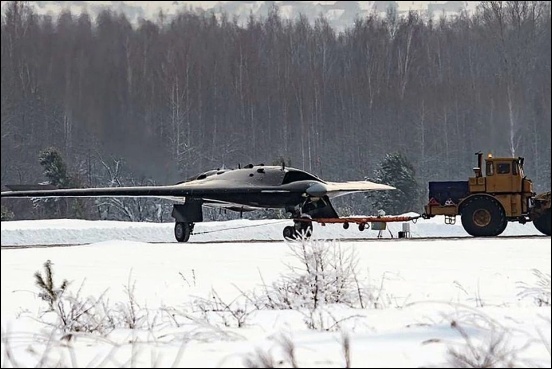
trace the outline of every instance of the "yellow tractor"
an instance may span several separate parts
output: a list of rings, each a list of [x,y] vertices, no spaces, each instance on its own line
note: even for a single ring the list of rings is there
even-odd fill
[[[520,157],[514,158],[488,156],[485,160],[485,167],[482,166],[482,153],[477,153],[477,165],[474,169],[474,176],[465,181],[429,182],[429,201],[424,207],[425,213],[421,216],[426,219],[438,215],[444,215],[446,224],[454,224],[457,215],[461,215],[462,225],[468,234],[479,237],[499,236],[505,229],[508,222],[515,221],[523,224],[531,221],[540,232],[546,235],[551,236],[551,191],[536,195],[533,191],[533,182],[525,176],[523,169],[524,158]]]

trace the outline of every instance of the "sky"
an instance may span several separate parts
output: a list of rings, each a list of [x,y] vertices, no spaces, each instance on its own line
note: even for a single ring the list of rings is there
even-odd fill
[[[336,30],[341,31],[353,25],[356,18],[366,16],[374,10],[384,17],[389,4],[396,3],[398,15],[405,14],[411,10],[419,11],[425,14],[430,13],[437,17],[442,15],[453,16],[457,14],[460,9],[474,10],[479,2],[445,1],[409,1],[387,2],[364,1],[350,2],[322,1],[276,1],[272,2],[264,1],[35,1],[28,2],[38,14],[56,16],[63,10],[69,10],[74,14],[79,14],[84,11],[88,12],[93,18],[102,10],[108,8],[116,12],[123,12],[132,24],[137,25],[141,19],[157,20],[160,9],[168,20],[183,8],[189,7],[212,10],[219,16],[222,11],[232,17],[237,16],[238,24],[245,25],[250,14],[258,18],[266,17],[273,3],[278,5],[281,16],[285,19],[296,19],[300,13],[304,15],[312,22],[322,14]],[[8,1],[1,1],[1,5],[5,6]]]
[[[157,7],[155,8],[162,7],[168,8],[173,7],[175,3],[187,5],[187,4],[205,9],[211,9],[217,6],[231,2],[229,1],[157,1],[153,2],[135,1],[122,1],[122,2],[130,5],[134,5],[146,8]],[[447,3],[447,1],[397,1],[398,7],[402,10],[427,8],[428,4],[440,4]],[[305,3],[318,4],[331,5],[336,3],[336,1],[298,1],[298,3]],[[98,5],[105,5],[107,6],[112,5],[113,1],[93,1]],[[370,1],[360,1],[361,6],[367,6],[366,4],[373,3]],[[59,1],[44,1],[40,3],[63,3]],[[282,1],[275,1],[276,4],[282,3]],[[9,1],[1,1],[2,5]],[[89,1],[84,1],[81,3],[92,3]],[[30,1],[30,3],[34,3],[34,1]]]
[[[2,329],[1,366],[76,367],[251,367],[272,361],[273,367],[291,367],[290,351],[298,367],[345,367],[347,356],[351,367],[457,367],[454,357],[471,358],[476,354],[497,360],[495,366],[551,367],[551,331],[550,290],[551,256],[550,237],[538,236],[532,224],[510,223],[502,236],[490,239],[468,237],[460,224],[445,226],[442,217],[410,223],[412,239],[396,239],[403,223],[393,223],[379,240],[376,231],[315,224],[313,239],[304,243],[282,241],[282,230],[291,220],[240,220],[198,223],[189,243],[179,244],[173,240],[173,224],[72,220],[9,221],[1,223],[1,313]],[[54,285],[58,287],[65,278],[69,283],[61,301],[67,312],[82,305],[92,307],[86,321],[74,319],[74,328],[93,323],[100,332],[65,335],[60,328],[59,313],[47,312],[48,304],[40,298],[33,274],[43,273],[46,260],[51,260]],[[308,289],[298,281],[312,280],[300,255],[324,254],[324,272],[318,272],[319,299],[331,299],[313,308]],[[354,264],[355,280],[345,279],[340,289],[334,282],[337,276],[351,277],[349,266]],[[283,291],[298,291],[286,295],[293,309],[282,309]],[[343,354],[344,340],[349,342],[349,356]],[[130,317],[135,316],[134,330],[129,328]],[[495,355],[488,355],[490,346],[496,347]],[[423,236],[450,237],[420,240]],[[331,301],[339,295],[341,303]]]

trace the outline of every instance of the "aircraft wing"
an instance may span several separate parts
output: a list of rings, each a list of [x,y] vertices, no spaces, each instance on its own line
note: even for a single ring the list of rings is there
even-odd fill
[[[202,197],[223,192],[231,193],[240,192],[250,192],[246,189],[205,187],[183,183],[175,185],[151,186],[121,187],[85,188],[57,189],[52,189],[52,185],[5,185],[10,191],[1,192],[1,198],[8,198],[61,197],[145,197],[162,198],[174,200],[178,199],[182,200],[183,197]]]
[[[155,186],[133,187],[116,187],[94,188],[80,188],[62,189],[54,188],[50,185],[5,185],[10,191],[1,192],[1,198],[14,197],[18,198],[27,197],[163,197],[180,195],[176,186]]]
[[[388,185],[376,183],[368,181],[349,181],[347,182],[326,182],[325,185],[329,197],[332,198],[355,192],[368,192],[378,190],[392,190],[397,188]]]

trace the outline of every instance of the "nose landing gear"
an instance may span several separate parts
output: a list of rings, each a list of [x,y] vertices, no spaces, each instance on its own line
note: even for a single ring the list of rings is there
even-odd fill
[[[283,235],[286,240],[304,239],[308,239],[312,236],[313,228],[312,222],[306,217],[302,217],[302,220],[294,220],[294,226],[286,226],[283,231]]]

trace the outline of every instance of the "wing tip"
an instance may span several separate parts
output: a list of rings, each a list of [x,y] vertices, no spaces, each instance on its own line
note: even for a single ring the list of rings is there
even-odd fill
[[[58,187],[54,185],[50,184],[8,184],[4,186],[10,190],[10,191],[15,192],[19,191],[38,190],[51,190],[58,189]]]

